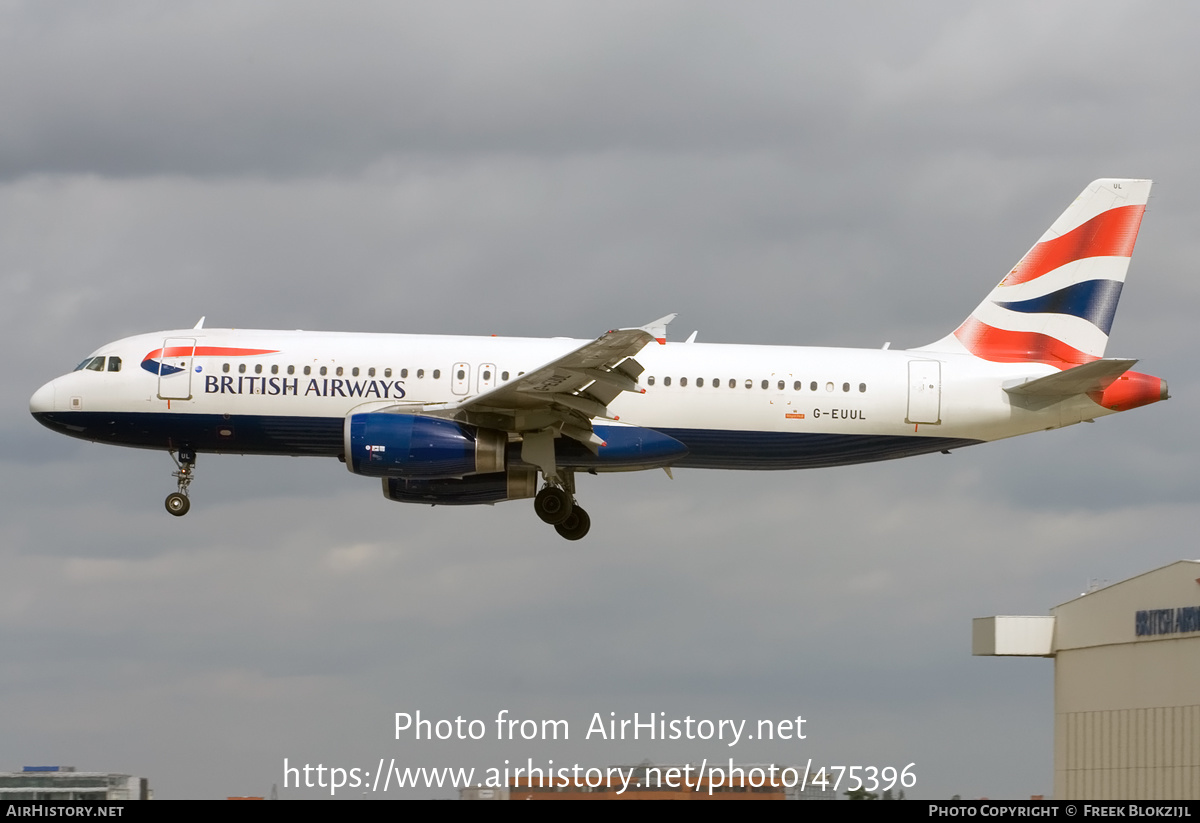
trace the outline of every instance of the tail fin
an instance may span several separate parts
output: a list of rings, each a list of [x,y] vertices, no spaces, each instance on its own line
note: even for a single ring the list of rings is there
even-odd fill
[[[1100,179],[1090,184],[954,333],[924,349],[934,351],[966,351],[992,362],[1039,362],[1063,368],[1093,361],[1103,356],[1152,182],[1148,180]]]

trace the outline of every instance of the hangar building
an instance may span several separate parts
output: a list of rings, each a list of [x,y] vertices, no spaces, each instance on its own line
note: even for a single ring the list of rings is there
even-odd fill
[[[1200,561],[1183,560],[1086,594],[1053,608],[1050,616],[1001,616],[977,618],[973,621],[973,654],[994,656],[1039,656],[1055,659],[1054,799],[1174,800],[1200,798]]]

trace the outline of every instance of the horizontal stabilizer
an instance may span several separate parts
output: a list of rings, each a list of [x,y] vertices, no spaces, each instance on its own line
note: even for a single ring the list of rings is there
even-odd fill
[[[1054,374],[1005,387],[1005,391],[1012,395],[1040,397],[1063,397],[1105,390],[1122,375],[1138,362],[1137,360],[1117,359],[1101,359]]]

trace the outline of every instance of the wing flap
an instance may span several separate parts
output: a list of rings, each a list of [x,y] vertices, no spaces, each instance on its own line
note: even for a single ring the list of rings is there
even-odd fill
[[[644,369],[633,357],[651,342],[664,342],[666,325],[675,315],[669,315],[643,327],[613,330],[501,386],[438,409],[427,408],[424,413],[471,422],[487,418],[489,426],[516,432],[536,430],[556,425],[561,433],[592,448],[599,445],[592,436],[592,420],[609,418],[608,404],[624,392],[643,393],[636,380]]]

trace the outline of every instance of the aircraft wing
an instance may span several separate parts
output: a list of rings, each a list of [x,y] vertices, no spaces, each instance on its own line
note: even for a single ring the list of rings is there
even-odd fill
[[[651,342],[665,343],[665,327],[677,315],[671,314],[643,327],[613,330],[494,389],[443,407],[425,407],[423,414],[449,418],[479,426],[513,432],[535,431],[552,427],[594,449],[603,442],[592,431],[591,421],[596,418],[611,418],[607,405],[623,392],[644,393],[636,381],[644,369],[633,357]]]

